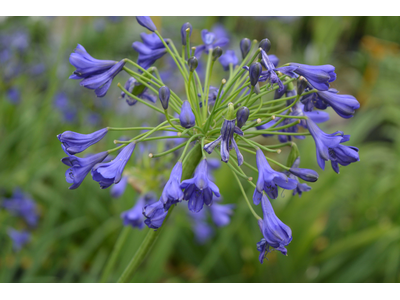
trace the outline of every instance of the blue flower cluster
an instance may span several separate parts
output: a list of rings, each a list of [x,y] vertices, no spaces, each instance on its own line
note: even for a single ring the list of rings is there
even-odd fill
[[[80,85],[94,90],[98,97],[103,97],[107,92],[115,76],[124,70],[130,77],[124,86],[118,84],[122,96],[131,107],[139,102],[164,116],[159,125],[151,127],[104,128],[90,134],[83,134],[67,131],[57,136],[67,157],[61,160],[70,168],[66,171],[66,179],[72,189],[78,188],[89,172],[102,189],[112,186],[111,193],[116,198],[122,195],[128,183],[135,184],[131,176],[139,171],[133,169],[123,172],[138,144],[140,157],[146,150],[149,158],[160,158],[173,153],[179,158],[172,169],[158,200],[154,193],[142,192],[155,189],[144,183],[140,190],[140,195],[134,206],[120,215],[124,224],[142,229],[146,225],[154,230],[160,227],[174,206],[187,200],[197,242],[203,243],[214,233],[207,221],[206,206],[215,225],[224,226],[228,224],[233,211],[233,205],[222,205],[220,191],[210,170],[214,164],[207,154],[216,153],[232,172],[252,213],[258,222],[263,237],[257,245],[261,264],[269,251],[277,250],[286,255],[288,246],[292,239],[292,230],[276,216],[270,200],[279,198],[279,188],[301,196],[303,192],[311,191],[311,187],[302,181],[311,183],[318,180],[319,174],[312,169],[300,168],[300,154],[294,138],[301,139],[311,136],[315,140],[317,164],[324,170],[326,160],[330,161],[334,171],[339,174],[339,166],[346,166],[359,160],[358,148],[346,145],[351,137],[340,131],[330,134],[324,132],[316,125],[328,121],[330,116],[325,110],[330,106],[342,119],[352,118],[360,105],[353,96],[340,94],[330,86],[336,79],[335,67],[329,64],[315,66],[297,63],[288,63],[278,66],[280,61],[276,55],[268,54],[272,46],[268,39],[263,39],[255,48],[256,42],[245,38],[240,43],[241,61],[233,48],[226,50],[229,43],[229,35],[220,27],[214,27],[212,31],[205,29],[201,31],[202,45],[191,47],[192,24],[188,23],[182,24],[181,33],[182,53],[178,53],[172,40],[163,38],[150,17],[136,17],[139,24],[152,32],[140,34],[142,42],[134,41],[132,47],[138,54],[137,63],[126,58],[119,61],[94,59],[80,44],[70,56],[70,62],[76,69],[70,78],[81,80]],[[108,131],[141,130],[133,139],[115,140],[116,148],[82,157],[74,156],[102,140]],[[186,94],[183,98],[175,88],[178,84],[174,74],[173,85],[166,86],[155,64],[167,54],[182,76]],[[245,180],[254,187],[253,204],[257,206],[261,203],[262,217],[258,216],[244,191],[241,179]],[[214,64],[218,60],[229,79],[222,79],[219,87],[211,82]],[[266,156],[266,152],[280,153],[283,147],[292,148],[286,165]],[[153,154],[160,149],[150,147],[147,142],[170,138],[170,142],[163,152]],[[269,138],[277,135],[279,144],[265,146],[257,136]],[[257,183],[242,170],[243,165],[258,173]],[[256,167],[248,163],[243,156],[245,152],[256,156]],[[114,159],[107,161],[107,156],[116,151],[120,151]],[[207,57],[206,68],[199,60],[202,55]],[[273,100],[263,96],[274,92]],[[273,169],[269,163],[279,166],[280,170]],[[185,167],[194,174],[184,174]],[[230,155],[232,148],[236,153],[235,157]],[[128,68],[127,64],[132,65],[137,71]],[[149,136],[161,131],[163,135]],[[204,85],[200,82],[204,74]]]

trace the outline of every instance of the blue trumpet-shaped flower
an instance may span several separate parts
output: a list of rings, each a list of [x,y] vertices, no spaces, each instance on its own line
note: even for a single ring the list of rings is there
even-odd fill
[[[164,205],[161,201],[157,201],[144,207],[142,212],[143,214],[146,218],[145,223],[149,228],[157,229],[161,227],[166,216],[167,216],[168,212],[164,210]]]
[[[290,63],[289,66],[296,67],[294,72],[299,75],[305,77],[312,87],[320,91],[325,91],[329,89],[329,83],[334,81],[336,78],[335,67],[331,65],[324,65],[314,66],[302,64],[294,63]]]
[[[12,228],[8,228],[7,232],[13,243],[13,250],[16,252],[20,251],[24,245],[28,243],[30,241],[31,235],[28,231],[19,231]]]
[[[359,161],[359,155],[358,153],[359,149],[355,147],[339,144],[338,146],[333,148],[329,149],[329,153],[332,167],[335,172],[339,174],[339,164],[343,166],[346,166],[354,162]]]
[[[120,182],[124,168],[131,156],[135,147],[136,143],[133,142],[129,144],[119,153],[115,159],[110,162],[96,164],[93,168],[91,172],[92,177],[95,181],[99,182],[101,189],[107,188],[113,184],[116,184]]]
[[[98,142],[107,134],[108,130],[107,128],[104,128],[90,134],[82,134],[70,131],[65,131],[64,133],[57,135],[57,139],[58,138],[62,144],[64,151],[68,154],[75,155],[73,154],[79,153],[85,150],[92,145]]]
[[[269,246],[281,252],[282,254],[287,255],[287,250],[285,247],[291,242],[292,238],[292,233],[290,228],[286,225],[277,217],[267,196],[263,195],[261,202],[262,209],[263,213],[263,220],[259,219],[258,223],[261,231],[265,240],[266,241],[261,240],[257,245],[260,252],[260,262],[262,263],[262,259],[265,255],[265,252],[269,252]],[[262,257],[261,255],[262,252],[264,254]]]
[[[136,81],[136,79],[132,77],[130,77],[125,84],[125,89],[130,93],[136,96],[141,99],[149,101],[153,103],[156,103],[156,96],[152,95],[148,93],[148,88],[142,84]],[[128,95],[123,91],[121,93],[121,98],[125,99],[128,105],[131,106],[135,105],[138,101]]]
[[[319,109],[324,109],[328,106],[332,107],[335,112],[340,116],[347,119],[353,117],[355,111],[361,106],[354,96],[348,95],[342,95],[338,94],[336,89],[331,88],[327,91],[320,91],[305,96],[301,99],[302,103],[306,106],[308,110],[311,110],[314,106]]]
[[[139,24],[144,27],[153,32],[157,30],[157,29],[153,22],[149,16],[136,16],[136,19]]]
[[[128,176],[123,176],[120,182],[119,183],[112,186],[110,191],[111,195],[113,198],[117,198],[121,197],[124,193],[128,182]]]
[[[194,126],[195,126],[195,116],[193,112],[192,111],[190,103],[186,100],[187,101],[184,101],[182,105],[181,110],[179,117],[181,126],[185,128],[190,128]]]
[[[168,181],[165,186],[161,196],[160,200],[164,205],[164,210],[168,210],[170,206],[177,203],[182,201],[184,197],[184,195],[180,187],[181,178],[182,174],[182,162],[178,161],[172,170]]]
[[[195,55],[198,59],[201,56],[202,52],[209,53],[209,51],[216,47],[221,47],[225,46],[229,43],[229,39],[226,37],[222,37],[217,40],[216,39],[216,35],[213,33],[209,31],[205,29],[201,31],[201,36],[204,43],[203,45],[196,46]]]
[[[80,85],[85,87],[89,89],[93,89],[94,90],[97,97],[104,97],[106,94],[108,90],[111,85],[112,81],[117,74],[122,70],[125,64],[125,60],[121,60],[121,61],[112,66],[111,68],[104,72],[84,79],[80,82]]]
[[[144,33],[141,33],[140,36],[144,44],[145,45],[149,48],[153,50],[160,49],[165,49],[165,46],[161,39],[159,38],[157,34],[153,33],[148,34]],[[164,42],[168,44],[168,42],[165,38],[164,41]]]
[[[129,225],[141,229],[143,228],[145,223],[144,222],[145,218],[143,214],[143,209],[147,203],[151,203],[155,201],[156,201],[155,193],[148,193],[140,196],[133,207],[130,209],[121,213],[121,218],[123,221],[123,225],[125,226]]]
[[[144,69],[148,69],[152,65],[166,53],[168,52],[161,40],[156,36],[147,37],[144,40],[142,35],[142,38],[145,43],[137,42],[132,43],[132,47],[139,55],[137,63]],[[158,41],[155,39],[158,38]]]
[[[87,175],[95,165],[101,162],[108,156],[108,152],[104,151],[93,155],[89,155],[83,158],[76,157],[76,156],[68,154],[68,157],[65,157],[61,160],[63,163],[71,168],[67,169],[65,173],[65,177],[67,182],[72,184],[68,189],[75,189],[79,187]]]
[[[78,44],[77,48],[74,51],[69,58],[70,63],[77,69],[73,73],[69,78],[72,79],[83,79],[91,77],[102,73],[108,70],[115,65],[118,61],[108,60],[99,60],[92,57],[85,49],[82,45]]]
[[[318,174],[314,171],[313,170],[301,169],[299,168],[300,162],[300,157],[298,157],[294,162],[290,170],[295,171],[293,172],[289,171],[285,173],[289,176],[289,178],[293,179],[297,181],[297,186],[293,191],[293,196],[297,194],[299,194],[299,198],[303,194],[301,193],[306,192],[311,190],[311,187],[304,183],[300,183],[297,176],[295,175],[302,175],[302,179],[307,181],[311,181],[309,180],[305,180],[310,178],[315,181],[315,173],[317,178],[318,178]],[[309,175],[308,171],[312,171]],[[314,176],[313,172],[315,172]]]
[[[307,119],[307,127],[315,142],[316,147],[317,161],[319,166],[324,170],[325,165],[325,161],[330,161],[330,153],[334,153],[334,149],[339,146],[340,143],[346,141],[346,137],[342,136],[344,135],[342,131],[338,131],[331,134],[327,134],[320,129],[311,119]]]
[[[33,227],[37,225],[39,217],[36,204],[29,195],[25,194],[18,189],[15,189],[12,197],[2,201],[1,206],[8,210],[12,214],[22,217],[28,225]]]
[[[232,148],[235,149],[238,161],[238,166],[242,165],[243,161],[243,157],[239,150],[236,142],[234,138],[234,133],[243,136],[242,130],[235,125],[236,119],[230,120],[225,119],[221,129],[221,134],[216,140],[205,145],[204,149],[207,153],[211,154],[216,146],[221,142],[221,149],[220,147],[221,155],[221,160],[227,163],[229,160],[229,153]]]
[[[225,71],[229,71],[229,66],[232,65],[232,67],[238,65],[238,59],[234,51],[232,50],[227,50],[219,59],[219,60]]]
[[[190,211],[194,212],[198,212],[202,209],[204,204],[211,206],[213,198],[213,193],[218,197],[220,197],[219,188],[208,178],[208,167],[207,160],[203,159],[199,164],[196,169],[193,178],[183,181],[180,186],[181,189],[184,189],[184,200],[188,200],[188,207]]]
[[[276,199],[278,195],[278,190],[277,186],[288,190],[292,190],[297,187],[297,183],[294,179],[288,178],[285,174],[273,170],[268,163],[261,149],[256,150],[256,157],[257,167],[259,172],[259,176],[257,181],[256,188],[253,195],[253,201],[255,205],[259,204],[263,195],[263,190],[271,199]]]

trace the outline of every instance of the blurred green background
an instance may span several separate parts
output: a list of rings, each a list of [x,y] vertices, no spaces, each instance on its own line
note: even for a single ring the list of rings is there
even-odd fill
[[[351,145],[360,148],[360,161],[343,168],[338,176],[328,165],[325,171],[319,170],[315,157],[315,145],[311,138],[298,142],[303,167],[315,169],[321,176],[301,198],[287,192],[272,202],[277,216],[293,230],[293,240],[288,247],[288,257],[275,252],[268,254],[269,261],[259,264],[256,244],[262,236],[228,167],[224,165],[214,174],[225,203],[236,203],[235,211],[230,225],[215,229],[215,235],[204,245],[196,244],[185,202],[178,207],[166,224],[153,250],[133,278],[131,282],[400,282],[400,184],[400,92],[397,81],[400,75],[400,18],[394,17],[152,17],[163,37],[171,38],[180,47],[180,26],[189,21],[193,26],[192,44],[201,44],[200,31],[220,24],[227,30],[230,38],[229,48],[239,56],[239,42],[244,37],[261,40],[267,36],[273,44],[270,53],[278,55],[281,63],[333,64],[339,78],[331,85],[342,93],[355,95],[361,105],[353,119],[343,120],[329,110],[332,119],[321,127],[327,132],[342,130],[351,135]],[[74,69],[68,62],[69,55],[79,42],[94,58],[119,60],[126,57],[136,60],[137,55],[131,47],[132,42],[140,40],[139,34],[145,30],[131,17],[0,17],[0,198],[11,196],[14,188],[19,187],[37,202],[40,216],[38,226],[32,230],[32,239],[20,252],[14,252],[6,228],[24,229],[27,225],[0,208],[0,282],[98,282],[103,268],[123,227],[119,214],[132,206],[138,194],[130,187],[120,199],[112,199],[109,190],[101,190],[89,175],[77,190],[69,190],[64,175],[66,168],[59,160],[65,156],[56,135],[67,130],[89,133],[107,126],[139,126],[146,123],[152,126],[159,122],[158,117],[140,103],[129,108],[119,96],[118,82],[124,83],[129,75],[120,73],[104,98],[96,98],[93,91],[80,87],[78,81],[67,79]],[[155,164],[147,159],[135,156],[128,165],[137,176],[137,186],[151,181],[149,188],[160,194],[159,163],[174,165],[176,159],[172,155]],[[129,237],[108,280],[115,283],[148,231],[147,227],[141,231],[130,227]],[[119,133],[111,133],[90,151],[103,151],[111,148]],[[226,75],[219,64],[210,83],[217,86]],[[166,56],[155,64],[162,71],[169,68],[170,61]],[[283,152],[276,158],[285,163],[288,152]],[[176,83],[182,80],[177,75],[166,79]],[[253,192],[251,186],[245,184],[249,197]],[[257,174],[247,171],[256,179]]]

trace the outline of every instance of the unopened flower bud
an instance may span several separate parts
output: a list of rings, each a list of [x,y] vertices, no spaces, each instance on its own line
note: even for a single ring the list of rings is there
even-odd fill
[[[259,47],[261,47],[267,54],[269,50],[270,50],[271,46],[271,41],[270,43],[269,39],[266,38],[264,39],[259,43]]]
[[[309,169],[295,168],[291,168],[290,167],[289,172],[298,177],[304,180],[309,182],[313,182],[317,181],[319,176],[317,172],[313,170]]]
[[[243,60],[246,56],[247,56],[250,51],[251,47],[251,41],[247,38],[245,38],[241,40],[240,44],[240,48]]]
[[[162,106],[164,110],[168,109],[170,96],[170,89],[166,86],[161,86],[159,90],[159,98]]]
[[[214,61],[219,58],[222,54],[223,52],[221,48],[219,47],[217,47],[213,49],[212,56],[213,61]]]
[[[237,126],[240,128],[242,128],[245,124],[249,117],[249,115],[250,113],[248,108],[244,106],[245,107],[241,107],[237,112],[236,116],[237,122]]]
[[[256,63],[251,64],[249,70],[250,78],[250,82],[252,86],[255,86],[257,83],[259,79],[262,69],[262,67],[260,63],[256,62]]]
[[[302,76],[300,76],[297,81],[297,94],[300,95],[302,94],[304,90],[307,86],[307,82],[305,78]]]
[[[195,126],[195,116],[192,111],[190,103],[187,100],[183,102],[180,115],[179,116],[181,126],[185,128],[190,128],[194,126]]]
[[[190,72],[192,72],[196,69],[198,65],[198,61],[196,57],[195,56],[188,58],[188,64]]]
[[[186,23],[184,23],[181,28],[181,33],[182,45],[186,46],[187,34],[189,34],[189,38],[191,36],[192,32],[192,25],[188,22]],[[189,32],[187,31],[188,27],[190,29]]]

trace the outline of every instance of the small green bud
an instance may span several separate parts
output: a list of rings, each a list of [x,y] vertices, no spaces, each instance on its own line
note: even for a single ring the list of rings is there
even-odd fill
[[[236,119],[235,114],[234,104],[230,102],[228,105],[227,111],[225,119],[230,120]]]
[[[220,57],[222,55],[223,51],[220,47],[217,47],[213,49],[212,56],[213,61],[214,61]]]
[[[196,69],[198,65],[198,61],[196,57],[195,56],[188,58],[188,64],[190,72],[192,72]]]

